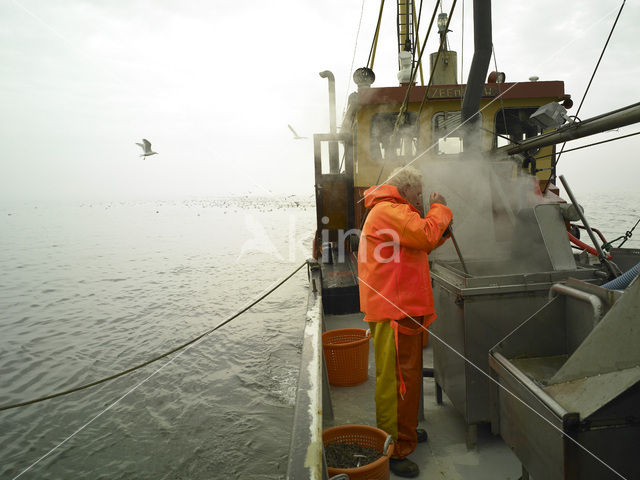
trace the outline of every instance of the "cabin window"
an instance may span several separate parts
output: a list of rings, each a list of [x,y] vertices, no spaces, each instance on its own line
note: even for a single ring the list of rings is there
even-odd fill
[[[507,108],[497,111],[495,118],[495,128],[494,145],[498,148],[511,144],[516,144],[527,138],[533,137],[541,133],[539,127],[532,122],[529,118],[539,107],[522,107],[520,108]]]
[[[446,155],[459,154],[464,150],[463,145],[462,133],[460,128],[461,122],[461,111],[447,111],[445,112],[437,112],[432,117],[432,140],[434,144],[433,152],[440,155]]]
[[[392,159],[415,158],[417,153],[418,135],[418,114],[411,112],[405,113],[405,123],[399,128],[398,133],[393,141],[391,137],[394,130],[398,112],[394,113],[381,113],[373,115],[371,121],[371,129],[370,133],[371,143],[370,155],[371,159],[376,161]]]

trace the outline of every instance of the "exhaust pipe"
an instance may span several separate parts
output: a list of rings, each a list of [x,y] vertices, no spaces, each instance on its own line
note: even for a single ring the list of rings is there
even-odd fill
[[[336,118],[336,106],[335,83],[335,78],[333,72],[326,70],[319,73],[322,78],[328,78],[330,122],[330,132],[333,136],[337,133]],[[334,141],[329,141],[329,161],[330,173],[339,173],[339,150],[338,143]]]
[[[491,8],[491,0],[473,0],[474,26],[474,54],[468,78],[465,92],[462,104],[462,122],[465,122],[475,116],[478,112],[481,98],[486,79],[492,53],[492,31]],[[469,121],[469,127],[472,127],[479,117],[476,117]]]

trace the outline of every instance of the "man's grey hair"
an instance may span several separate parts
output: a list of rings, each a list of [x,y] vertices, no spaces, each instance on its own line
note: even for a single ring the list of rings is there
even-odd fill
[[[399,167],[393,170],[385,183],[391,185],[396,186],[400,192],[404,191],[405,187],[412,185],[422,185],[422,175],[420,171],[411,166],[406,166],[402,167]]]

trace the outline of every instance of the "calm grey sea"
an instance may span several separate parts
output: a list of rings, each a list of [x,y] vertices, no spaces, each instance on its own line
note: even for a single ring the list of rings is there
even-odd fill
[[[0,405],[13,403],[79,385],[130,367],[199,335],[251,301],[309,257],[315,214],[311,198],[237,198],[181,201],[65,204],[26,203],[0,206]],[[266,300],[184,353],[99,387],[27,407],[0,412],[0,478],[48,479],[71,478],[122,479],[221,479],[232,478],[277,479],[285,477],[306,300],[307,277],[304,269]],[[640,194],[576,194],[591,223],[611,239],[631,228],[640,215]],[[640,248],[640,226],[626,246]]]
[[[111,374],[158,355],[206,331],[250,302],[309,257],[316,215],[310,198],[270,198],[242,198],[192,201],[64,204],[20,204],[0,207],[0,404],[4,405],[67,389]],[[307,293],[306,268],[251,310],[180,355],[152,376],[171,357],[107,384],[31,406],[0,412],[0,478],[49,479],[73,478],[144,479],[283,478],[286,468]]]
[[[584,208],[584,212],[591,226],[600,230],[609,241],[613,240],[633,228],[640,217],[640,188],[635,191],[618,193],[574,192],[578,201]],[[632,237],[624,243],[623,248],[640,248],[640,223],[632,233]],[[587,234],[583,233],[581,238],[589,243]],[[614,242],[615,247],[621,242]]]

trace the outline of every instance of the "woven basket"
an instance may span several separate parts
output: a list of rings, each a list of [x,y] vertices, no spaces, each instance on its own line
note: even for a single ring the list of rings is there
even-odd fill
[[[368,377],[368,367],[370,331],[362,329],[337,329],[324,332],[322,338],[324,355],[330,384],[336,386],[352,386],[360,384],[366,381]]]
[[[350,480],[388,480],[390,475],[389,471],[389,459],[393,453],[394,446],[393,442],[389,442],[391,438],[386,432],[374,427],[363,425],[344,425],[330,428],[323,431],[323,445],[333,442],[344,444],[355,444],[375,450],[384,455],[381,458],[369,464],[354,468],[347,468],[343,469],[328,467],[328,473],[329,477],[343,473],[348,475]],[[388,447],[385,453],[385,443]]]

